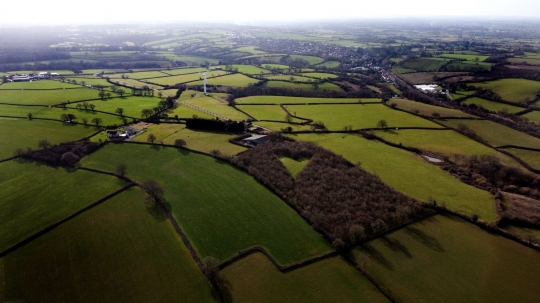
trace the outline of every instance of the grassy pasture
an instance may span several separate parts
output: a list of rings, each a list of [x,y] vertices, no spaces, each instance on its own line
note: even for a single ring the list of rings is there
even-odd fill
[[[180,61],[184,62],[189,65],[193,66],[197,66],[200,64],[204,64],[208,63],[213,64],[218,64],[219,60],[215,59],[202,57],[192,56],[178,56],[174,54],[170,53],[159,53],[156,55],[165,57],[169,60]]]
[[[4,159],[12,156],[17,148],[21,148],[26,149],[27,147],[36,148],[39,140],[44,139],[48,140],[53,144],[57,144],[62,142],[78,140],[90,135],[97,130],[95,127],[86,127],[78,125],[66,125],[59,122],[34,120],[12,119],[0,118],[0,159]]]
[[[314,82],[315,80],[315,79],[307,77],[295,75],[277,75],[273,76],[266,76],[267,79],[272,80],[279,80],[290,81],[291,77],[295,78],[294,79],[293,81],[306,82]]]
[[[0,85],[0,90],[7,89],[47,89],[70,88],[80,88],[80,86],[58,81],[48,80],[39,80],[41,81],[23,82],[10,82]]]
[[[494,206],[494,199],[491,194],[463,183],[441,169],[428,163],[420,157],[406,151],[388,146],[380,142],[367,140],[357,135],[329,134],[299,134],[291,136],[297,140],[311,142],[321,146],[341,155],[352,163],[360,163],[363,168],[379,176],[381,180],[397,190],[422,201],[427,201],[430,196],[440,204],[444,202],[447,208],[469,214],[477,213],[482,220],[493,221],[497,216]]]
[[[227,140],[237,136],[237,134],[196,131],[185,128],[185,125],[177,124],[160,124],[158,125],[151,125],[147,127],[146,132],[133,139],[136,142],[146,142],[149,134],[154,134],[158,142],[163,141],[163,143],[172,145],[176,139],[182,139],[186,141],[186,148],[208,153],[216,149],[226,155],[235,155],[247,149],[245,148],[231,143]]]
[[[79,83],[81,83],[81,81],[85,81],[85,85],[89,85],[94,86],[100,85],[106,87],[110,87],[114,85],[110,83],[105,79],[92,77],[73,77],[65,80],[75,80]],[[117,79],[113,79],[111,80],[115,80]]]
[[[213,158],[193,153],[180,149],[143,145],[113,144],[105,147],[81,161],[82,165],[113,171],[118,163],[126,163],[128,167],[128,176],[137,180],[155,179],[162,184],[165,190],[165,201],[170,204],[173,213],[201,257],[210,255],[222,260],[242,249],[256,245],[262,245],[282,264],[287,264],[304,259],[328,250],[329,246],[321,236],[311,229],[307,223],[281,200],[247,174]]]
[[[482,62],[486,60],[486,59],[490,57],[485,55],[465,54],[444,54],[440,55],[441,58],[445,58],[458,59],[469,61],[475,61],[475,63],[477,58],[478,60],[478,62]]]
[[[0,252],[44,228],[68,216],[98,199],[120,188],[125,183],[113,177],[79,170],[48,166],[43,164],[12,160],[8,162],[0,163],[0,168],[2,172],[0,176],[0,185],[2,189],[0,193],[0,221],[2,225],[0,232]]]
[[[535,148],[540,148],[540,139],[536,138],[502,125],[486,120],[441,120],[440,122],[448,126],[456,128],[461,123],[466,125],[475,131],[477,135],[478,135],[489,143],[494,146],[511,145]]]
[[[437,70],[445,64],[448,63],[443,59],[438,59],[421,58],[417,59],[414,59],[410,61],[402,63],[403,68],[420,71],[435,71]]]
[[[526,98],[534,99],[536,93],[540,92],[540,82],[526,79],[500,79],[492,81],[477,83],[470,84],[477,87],[481,87],[485,89],[490,89],[502,97],[502,99],[513,102],[524,102]]]
[[[518,167],[522,167],[514,159],[458,133],[452,130],[437,131],[433,130],[393,130],[389,131],[377,131],[376,134],[386,140],[398,144],[402,144],[408,147],[415,147],[425,151],[440,153],[452,159],[455,154],[470,156],[473,155],[494,155],[500,159],[503,164]]]
[[[451,93],[451,96],[453,100],[459,99],[473,94],[475,92],[473,91],[463,91],[459,90],[454,93]]]
[[[135,79],[137,80],[142,79],[155,78],[169,76],[163,72],[159,71],[149,71],[147,72],[138,72],[126,74],[131,79]],[[114,76],[118,76],[114,78],[122,77],[121,76],[121,75],[116,75]]]
[[[8,91],[3,91],[0,95],[0,103],[6,103],[26,105],[30,104],[49,105],[55,105],[63,102],[95,99],[99,99],[99,91],[93,89],[82,88],[78,89],[46,90],[48,91],[32,90]]]
[[[112,79],[110,80],[120,85],[124,85],[141,89],[145,86],[149,87],[151,89],[163,89],[163,87],[158,85],[147,83],[141,81],[151,81],[154,79],[140,81],[133,79]],[[129,89],[123,88],[121,89],[123,89],[129,91]]]
[[[248,77],[242,74],[232,74],[225,76],[207,79],[208,85],[216,85],[236,87],[246,87],[250,84],[256,84],[259,80]],[[203,85],[203,79],[198,81],[189,83],[191,85]]]
[[[192,91],[187,91],[182,94],[180,99],[182,101],[208,111],[228,118],[236,121],[247,120],[248,118],[246,115],[230,106],[226,103],[215,99],[211,97],[205,96],[203,94],[199,93],[193,98],[190,97]]]
[[[388,101],[389,104],[395,103],[397,106],[397,108],[413,113],[417,110],[419,114],[426,116],[430,116],[434,113],[439,113],[443,117],[474,117],[458,110],[441,107],[408,100],[395,98]]]
[[[341,63],[338,61],[327,61],[316,65],[317,68],[323,67],[330,68],[335,68],[339,67]]]
[[[511,148],[504,149],[518,157],[522,160],[524,161],[532,167],[536,169],[540,169],[540,152]]]
[[[467,61],[455,61],[448,64],[445,68],[449,71],[474,71],[489,70],[493,64],[489,63],[479,62]]]
[[[529,58],[525,57],[517,57],[515,58],[508,58],[507,61],[514,64],[520,64],[524,63],[530,65],[540,65],[540,59]]]
[[[288,65],[278,64],[264,64],[261,66],[268,70],[271,69],[288,69],[289,67]]]
[[[141,117],[141,111],[144,109],[151,109],[157,106],[157,104],[161,99],[157,97],[137,96],[129,96],[127,97],[120,97],[108,99],[89,101],[89,103],[96,105],[95,110],[104,111],[104,112],[115,113],[116,108],[124,108],[124,116],[139,118]],[[114,119],[118,119],[123,120],[119,117],[113,117]],[[68,107],[75,107],[76,105],[72,104]],[[83,113],[85,111],[79,111],[79,113]]]
[[[381,99],[373,98],[372,99],[366,98],[359,99],[357,98],[314,98],[298,97],[276,96],[252,96],[248,97],[236,99],[237,104],[247,103],[260,104],[268,103],[275,104],[282,104],[286,103],[295,104],[320,103],[356,103],[360,100],[365,103],[370,102],[381,102]]]
[[[210,115],[203,112],[198,111],[189,107],[177,103],[174,108],[171,109],[166,112],[170,118],[172,118],[177,115],[178,115],[179,118],[191,118],[195,115],[200,118],[214,119],[213,118],[215,117]]]
[[[274,131],[279,131],[288,127],[291,127],[293,131],[309,130],[311,129],[309,125],[302,125],[283,123],[271,122],[267,122],[257,121],[255,124],[262,127],[267,128]]]
[[[206,72],[207,70],[206,68],[198,67],[196,68],[185,68],[166,70],[164,70],[161,72],[169,75],[180,75],[193,73],[197,73]]]
[[[244,46],[242,47],[241,47],[233,49],[233,51],[244,52],[250,53],[254,55],[259,54],[265,54],[266,52],[258,50],[256,50],[255,46]]]
[[[326,73],[318,73],[314,72],[312,73],[302,73],[303,76],[312,78],[323,79],[330,79],[337,78],[338,76],[334,74]]]
[[[284,274],[278,271],[275,267],[263,254],[257,253],[248,256],[222,270],[222,275],[229,286],[229,291],[234,302],[345,302],[389,302],[386,298],[365,278],[357,271],[346,263],[341,257],[330,258]]]
[[[314,85],[313,84],[303,83],[296,83],[284,81],[275,81],[269,80],[265,85],[269,87],[282,87],[286,88],[305,89],[314,89]],[[324,83],[318,84],[318,88],[321,90],[341,90],[341,88],[333,83],[326,82]]]
[[[156,83],[162,85],[172,85],[180,83],[184,83],[204,79],[204,75],[201,73],[196,73],[194,74],[186,74],[182,75],[172,76],[161,78],[146,79],[145,81]],[[209,78],[211,78],[227,74],[227,72],[223,71],[210,71],[207,75],[208,81],[210,81]]]
[[[522,116],[524,117],[528,119],[529,119],[529,121],[539,124],[540,124],[540,111],[533,111],[529,113],[528,113]]]
[[[540,254],[534,250],[502,237],[485,231],[476,226],[454,217],[438,215],[369,242],[355,252],[357,259],[367,258],[367,272],[395,296],[398,302],[536,302],[538,298],[538,285],[540,279],[536,273],[540,268]]]
[[[394,67],[393,69],[392,67],[392,72],[399,75],[409,73],[415,73],[416,71],[417,70],[407,68],[399,67]]]
[[[240,65],[236,64],[238,65],[232,65],[233,68],[237,68],[239,73],[241,73],[251,75],[260,75],[261,73],[265,74],[270,73],[270,71],[266,69],[251,65]],[[223,69],[225,69],[225,66],[222,66]]]
[[[504,109],[507,109],[509,113],[514,113],[522,111],[526,109],[526,108],[519,107],[497,102],[487,100],[475,97],[466,100],[462,103],[469,105],[467,104],[474,104],[478,106],[480,106],[490,111],[494,112],[498,112]]]
[[[342,130],[344,126],[351,125],[354,129],[363,128],[375,128],[379,120],[383,119],[387,121],[389,127],[432,127],[439,128],[440,126],[430,121],[402,112],[391,109],[381,104],[366,104],[344,105],[287,105],[287,109],[291,112],[296,112],[297,116],[313,119],[315,121],[322,121],[329,130]]]
[[[278,105],[248,105],[244,106],[238,105],[236,107],[256,118],[258,120],[270,120],[281,121],[286,122],[286,117],[287,113]],[[300,121],[293,118],[293,121],[298,122]]]
[[[7,302],[73,302],[81,300],[87,302],[148,302],[156,300],[163,302],[171,302],[181,298],[187,302],[214,302],[206,279],[200,272],[183,243],[168,220],[157,220],[151,214],[151,208],[147,208],[143,201],[143,194],[138,188],[132,188],[67,222],[59,227],[6,256],[0,260],[0,300]]]
[[[413,84],[423,84],[436,82],[435,78],[447,77],[452,76],[463,75],[463,73],[459,72],[421,72],[419,73],[409,73],[400,75],[400,78],[402,78],[407,81]]]
[[[279,159],[283,164],[289,171],[293,177],[297,177],[295,176],[308,164],[309,160],[310,159],[302,159],[297,161],[297,160],[291,158],[285,157],[280,157]]]
[[[300,59],[305,60],[309,62],[309,64],[314,65],[322,63],[325,60],[321,58],[314,56],[296,55],[290,55],[291,59],[295,60],[296,59]]]

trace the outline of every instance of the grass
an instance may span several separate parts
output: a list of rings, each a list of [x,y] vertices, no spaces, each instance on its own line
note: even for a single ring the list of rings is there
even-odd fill
[[[315,79],[307,77],[295,75],[276,75],[274,76],[267,76],[265,77],[269,80],[277,80],[290,81],[290,78],[293,77],[295,82],[305,82],[307,83],[315,81]]]
[[[206,68],[198,67],[196,68],[184,68],[167,70],[163,70],[162,73],[165,73],[169,75],[180,75],[193,73],[197,73],[206,72],[207,70]]]
[[[451,96],[453,100],[454,100],[466,97],[467,96],[471,95],[476,91],[463,91],[459,90],[454,93],[451,93]]]
[[[266,52],[258,50],[255,49],[255,46],[243,46],[245,47],[241,47],[233,49],[233,51],[245,52],[250,53],[255,55],[256,54],[265,54]]]
[[[340,62],[338,61],[327,61],[319,64],[317,64],[317,68],[323,67],[330,68],[336,68],[340,66]]]
[[[407,69],[421,71],[436,71],[445,64],[447,63],[444,59],[442,60],[433,59],[425,58],[418,58],[420,59],[415,59],[403,63],[402,66]]]
[[[481,219],[488,221],[494,220],[497,216],[494,206],[494,199],[492,195],[486,192],[465,184],[436,166],[432,165],[410,152],[388,146],[382,143],[365,139],[357,135],[329,134],[301,134],[293,136],[295,139],[314,143],[341,155],[352,163],[360,163],[364,169],[379,176],[383,182],[399,191],[422,201],[427,201],[431,197],[436,200],[439,205],[444,203],[448,208],[468,214],[478,214]]]
[[[164,73],[160,71],[148,71],[146,72],[139,72],[124,74],[127,76],[131,79],[137,79],[135,80],[142,79],[155,78],[168,76]],[[121,74],[116,74],[118,75],[114,75],[110,78],[121,78]]]
[[[301,159],[297,161],[297,160],[291,158],[285,157],[279,157],[280,160],[283,164],[289,171],[293,177],[297,177],[295,176],[308,164],[309,160],[310,159]]]
[[[4,91],[0,94],[0,103],[5,103],[27,105],[33,104],[38,105],[55,105],[63,102],[95,99],[99,98],[99,92],[97,90],[84,88],[72,89],[52,90],[42,91],[38,90]]]
[[[538,284],[540,280],[537,274],[540,267],[540,253],[513,241],[491,233],[487,233],[480,228],[455,217],[438,215],[394,232],[381,238],[368,242],[363,249],[358,249],[355,253],[357,259],[363,258],[367,259],[367,272],[395,296],[398,302],[536,302],[538,298]]]
[[[305,76],[306,77],[321,79],[330,79],[337,78],[338,76],[333,74],[327,73],[318,73],[312,72],[314,73],[302,73],[301,75]]]
[[[230,106],[226,103],[204,95],[200,93],[196,93],[196,96],[192,98],[190,97],[193,91],[185,91],[181,96],[181,101],[191,104],[197,107],[219,115],[224,116],[230,119],[238,121],[247,120],[248,118],[246,115]]]
[[[475,61],[475,63],[477,58],[478,58],[478,62],[482,62],[486,60],[489,56],[484,55],[466,54],[443,54],[439,56],[443,58],[459,59],[469,61]]]
[[[278,105],[246,105],[244,106],[240,105],[235,106],[241,110],[249,114],[259,120],[270,120],[281,121],[286,122],[286,117],[287,113]],[[300,120],[293,118],[293,121],[300,122]]]
[[[303,83],[296,83],[285,81],[277,81],[271,80],[265,83],[265,85],[269,87],[282,87],[286,88],[303,89],[314,89],[314,85],[313,84]],[[318,84],[318,89],[321,90],[341,90],[341,88],[333,83],[326,82],[324,83]]]
[[[507,61],[514,64],[520,64],[524,63],[530,65],[540,65],[540,61],[539,59],[527,58],[521,57],[518,57],[514,58],[508,58]]]
[[[469,84],[477,87],[481,87],[485,89],[490,89],[496,93],[501,96],[502,99],[513,102],[525,102],[526,98],[534,99],[536,93],[540,92],[540,82],[526,79],[501,79],[493,81],[478,83],[473,83]]]
[[[182,139],[186,141],[186,146],[187,148],[207,153],[209,153],[213,150],[217,150],[226,155],[235,155],[246,150],[246,148],[230,143],[228,140],[234,137],[238,136],[238,134],[211,132],[196,131],[185,128],[185,125],[173,124],[160,124],[158,125],[152,125],[148,127],[146,132],[139,136],[134,138],[133,141],[140,142],[146,142],[148,135],[151,133],[155,135],[158,142],[163,141],[163,143],[173,145],[176,139]]]
[[[73,77],[65,80],[75,80],[80,84],[83,80],[85,83],[85,85],[97,86],[100,85],[105,87],[109,87],[114,86],[110,83],[105,79],[90,77]],[[116,81],[119,79],[110,79]],[[123,88],[121,88],[125,90],[127,89]],[[121,79],[124,80],[128,80],[126,79]]]
[[[514,159],[456,132],[451,130],[438,131],[434,130],[392,130],[390,131],[377,131],[376,134],[386,140],[398,144],[402,144],[408,147],[415,147],[425,151],[429,151],[443,154],[453,160],[456,154],[469,156],[474,155],[494,155],[500,159],[503,164],[512,166],[521,167]]]
[[[75,85],[62,82],[58,81],[48,80],[40,80],[42,81],[22,82],[10,82],[0,85],[0,90],[9,89],[48,89],[69,88],[80,88],[80,86]]]
[[[480,106],[490,111],[494,112],[498,112],[504,110],[502,109],[507,109],[509,114],[510,113],[514,113],[522,111],[526,109],[526,108],[519,107],[497,102],[487,100],[475,97],[466,100],[462,103],[469,105],[467,104],[474,104],[478,106]]]
[[[146,86],[152,89],[162,89],[163,87],[161,86],[148,83],[140,81],[133,79],[112,79],[110,80],[120,85],[124,85],[141,89],[145,86]],[[151,81],[155,79],[151,79],[149,80],[143,80],[146,81]],[[129,89],[123,88],[122,89],[129,91]]]
[[[309,64],[314,65],[322,63],[325,60],[321,58],[314,56],[296,55],[290,55],[290,58],[294,60],[299,59],[301,59],[309,62]]]
[[[526,134],[502,125],[490,121],[484,120],[441,120],[440,122],[451,127],[456,128],[460,123],[464,124],[475,131],[479,136],[493,146],[511,145],[534,148],[540,148],[540,139],[530,136]]]
[[[275,96],[252,96],[248,97],[236,99],[237,104],[249,103],[258,104],[286,104],[284,103],[293,104],[322,103],[357,103],[361,99],[363,103],[370,102],[381,102],[381,100],[376,98],[369,99],[347,98],[315,98],[297,97]]]
[[[228,286],[228,291],[235,302],[350,302],[389,302],[372,284],[357,271],[346,263],[341,257],[335,257],[323,260],[284,274],[277,270],[273,264],[263,255],[259,253],[255,253],[248,256],[222,270],[222,275]]]
[[[259,80],[248,77],[242,74],[232,74],[225,76],[207,79],[208,85],[226,86],[235,87],[247,87],[248,85],[257,83]],[[198,81],[189,83],[191,85],[203,85],[203,80]]]
[[[431,117],[433,113],[437,113],[444,117],[474,117],[458,110],[441,107],[408,100],[395,98],[388,101],[389,104],[396,103],[397,108],[413,113],[417,110],[419,114],[426,116]]]
[[[156,83],[162,85],[174,85],[179,83],[183,83],[195,81],[202,79],[204,79],[203,73],[196,73],[194,74],[187,74],[167,77],[161,78],[148,79],[145,81]],[[222,71],[210,71],[207,75],[208,82],[210,78],[222,75],[224,75],[228,72]]]
[[[532,167],[540,170],[540,152],[520,149],[510,148],[504,149],[518,157],[522,160],[524,161]]]
[[[421,72],[419,73],[409,73],[400,75],[400,77],[409,82],[413,84],[421,84],[432,83],[436,82],[435,78],[447,77],[451,76],[462,75],[464,74],[460,72]]]
[[[146,109],[151,109],[157,106],[157,105],[161,98],[155,97],[137,96],[130,96],[126,97],[120,97],[108,99],[103,99],[91,101],[87,102],[95,105],[95,110],[104,111],[104,112],[115,113],[116,108],[124,108],[124,116],[139,118],[141,117],[141,110]],[[114,119],[121,121],[121,117],[114,117]],[[75,107],[75,104],[70,104],[69,107]],[[79,113],[83,113],[85,111],[78,111]]]
[[[413,69],[411,69],[405,68],[401,67],[395,67],[391,69],[394,74],[402,75],[400,74],[413,73],[417,71]]]
[[[478,62],[478,63],[470,61],[455,61],[448,64],[445,68],[449,71],[485,71],[490,69],[492,65],[491,63]]]
[[[260,75],[261,73],[265,74],[270,73],[270,71],[266,69],[251,65],[240,65],[236,64],[238,65],[232,65],[233,68],[237,68],[239,73],[241,73],[251,75]],[[225,66],[222,66],[223,69],[225,69]]]
[[[214,302],[207,280],[201,273],[169,221],[152,217],[150,208],[144,207],[143,194],[138,188],[132,188],[67,222],[59,227],[6,256],[0,260],[0,301],[5,302],[149,302],[157,300],[161,302],[171,302],[181,298],[187,302]]]
[[[529,119],[529,121],[539,124],[540,124],[540,111],[533,111],[529,113],[528,113],[522,116],[524,117],[528,119]]]
[[[288,112],[295,113],[300,117],[313,119],[315,121],[322,121],[329,130],[342,130],[344,126],[351,125],[354,129],[363,128],[376,128],[378,121],[383,119],[387,121],[389,127],[430,127],[439,128],[440,126],[430,121],[402,112],[391,109],[381,104],[367,104],[343,105],[287,105]]]
[[[48,166],[43,164],[12,160],[8,162],[0,163],[1,174],[0,179],[0,186],[2,190],[0,194],[0,222],[2,222],[2,229],[0,229],[0,252],[44,228],[68,216],[105,195],[118,189],[125,183],[113,177],[79,170]]]
[[[0,118],[0,159],[4,159],[13,156],[14,152],[17,148],[21,148],[25,149],[28,147],[37,148],[38,140],[45,139],[53,144],[57,144],[63,142],[78,140],[90,135],[97,130],[95,127],[86,127],[78,125],[66,125],[60,122],[33,120],[32,121],[20,119],[8,119]]]
[[[302,125],[283,123],[272,122],[268,122],[257,121],[257,122],[253,123],[262,127],[267,128],[274,131],[281,131],[281,129],[284,129],[290,126],[293,131],[306,131],[311,129],[310,125]]]
[[[82,160],[82,165],[113,171],[118,163],[126,163],[128,167],[128,176],[139,181],[150,179],[155,179],[163,185],[165,192],[164,199],[171,207],[173,213],[201,257],[212,256],[224,260],[240,250],[256,245],[262,245],[282,264],[289,264],[329,250],[328,245],[320,235],[313,231],[305,221],[282,201],[245,173],[213,158],[178,149],[144,145],[112,144]]]
[[[262,64],[262,68],[263,67],[268,70],[271,69],[288,69],[289,67],[288,65],[278,64]]]
[[[195,115],[200,118],[212,119],[215,117],[210,115],[203,112],[199,111],[178,103],[176,103],[175,107],[171,109],[166,112],[170,118],[172,118],[177,115],[178,115],[179,118],[191,118]]]

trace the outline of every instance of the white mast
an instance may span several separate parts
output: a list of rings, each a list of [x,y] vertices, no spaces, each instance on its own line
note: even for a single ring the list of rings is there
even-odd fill
[[[211,69],[209,66],[208,69],[203,75],[204,77],[204,95],[208,95],[207,92],[207,74]]]

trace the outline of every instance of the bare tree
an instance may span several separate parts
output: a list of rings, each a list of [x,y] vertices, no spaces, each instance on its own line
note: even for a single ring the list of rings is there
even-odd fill
[[[164,191],[163,187],[157,181],[153,180],[146,180],[140,183],[140,188],[144,191],[149,194],[149,195],[153,200],[155,202],[161,201],[163,197]]]
[[[116,169],[116,174],[122,176],[122,177],[126,175],[127,173],[127,165],[125,164],[119,164]]]
[[[174,145],[178,147],[183,147],[187,145],[185,144],[187,144],[185,140],[181,139],[177,139],[174,141]]]
[[[122,89],[116,89],[116,93],[122,97],[124,95],[125,91]]]
[[[101,124],[102,120],[101,118],[94,118],[90,121],[92,122],[97,126],[95,127],[99,127],[99,124]]]
[[[388,124],[386,120],[382,119],[377,122],[377,127],[383,129],[383,128],[387,128],[388,126]]]
[[[117,108],[115,111],[116,113],[122,116],[123,116],[123,110],[124,112],[123,108]]]
[[[48,140],[44,139],[38,141],[38,147],[44,149],[48,148],[52,145],[51,144]]]
[[[147,138],[147,142],[151,143],[152,145],[156,140],[156,136],[153,134],[149,134]]]

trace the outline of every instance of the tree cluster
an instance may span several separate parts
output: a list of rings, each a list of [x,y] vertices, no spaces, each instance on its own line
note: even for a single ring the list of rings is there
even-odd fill
[[[236,133],[245,131],[245,126],[244,122],[230,121],[223,121],[215,119],[189,118],[191,119],[186,119],[186,128],[191,129],[212,131],[227,132],[232,132]]]
[[[93,152],[99,145],[99,143],[78,141],[63,143],[51,147],[51,144],[46,140],[40,140],[39,145],[43,150],[33,150],[29,148],[25,151],[17,149],[16,154],[25,158],[38,160],[55,165],[72,165],[78,162],[79,159]]]

